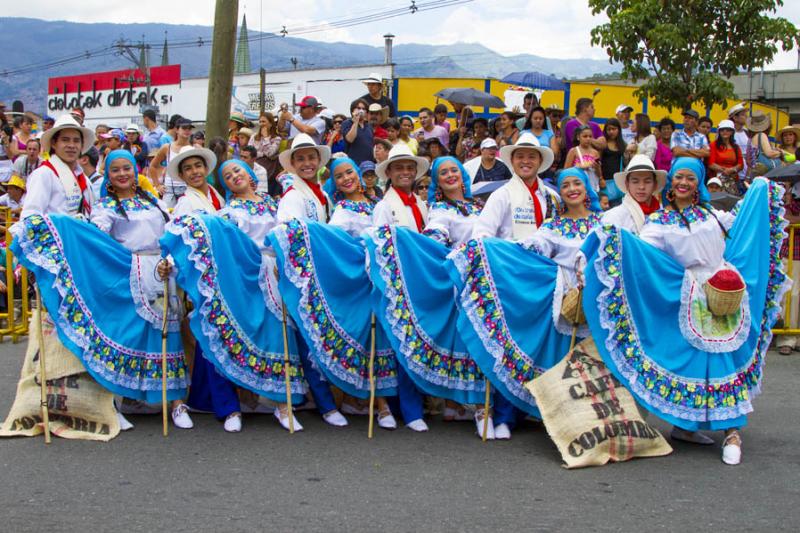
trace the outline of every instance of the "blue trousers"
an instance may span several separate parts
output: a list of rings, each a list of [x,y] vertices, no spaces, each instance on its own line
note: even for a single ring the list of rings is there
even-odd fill
[[[310,360],[308,347],[300,333],[296,334],[299,354],[305,377],[320,414],[325,414],[337,409],[333,395],[330,388],[330,383],[325,380]]]
[[[509,429],[513,430],[517,424],[518,418],[522,415],[522,411],[518,409],[500,393],[496,390],[493,391],[493,424],[496,426],[502,424],[508,425]]]
[[[424,411],[423,400],[423,396],[401,365],[397,364],[398,380],[398,395],[387,399],[393,412],[395,413],[399,412],[406,424],[415,420],[423,418]]]
[[[235,386],[218,372],[212,363],[207,360],[198,344],[196,346],[189,398],[187,402],[190,407],[204,411],[212,411],[219,420],[223,420],[232,413],[240,411],[239,398]]]

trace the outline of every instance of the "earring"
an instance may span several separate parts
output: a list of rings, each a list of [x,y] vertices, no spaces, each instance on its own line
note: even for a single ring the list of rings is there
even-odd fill
[[[697,190],[695,190],[693,197],[693,203],[698,204],[699,202],[699,191]]]
[[[585,197],[584,203],[586,208],[589,209],[591,205],[591,201],[588,195],[588,193]]]
[[[673,202],[674,200],[674,192],[671,190],[666,193],[666,196],[669,202]]]

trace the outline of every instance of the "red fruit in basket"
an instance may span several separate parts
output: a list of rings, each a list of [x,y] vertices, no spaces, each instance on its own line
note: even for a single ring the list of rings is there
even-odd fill
[[[735,291],[743,289],[745,286],[741,276],[735,271],[728,269],[724,269],[715,273],[708,281],[709,284],[716,289],[723,291]]]

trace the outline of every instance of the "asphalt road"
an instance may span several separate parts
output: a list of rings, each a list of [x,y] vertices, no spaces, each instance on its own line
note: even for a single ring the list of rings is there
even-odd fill
[[[160,416],[131,416],[137,427],[106,444],[56,439],[47,447],[41,439],[0,439],[1,531],[405,531],[548,531],[559,530],[626,531],[689,530],[759,531],[796,530],[800,521],[800,394],[800,353],[788,358],[769,354],[764,394],[757,400],[756,411],[744,433],[744,464],[732,468],[721,463],[719,446],[703,447],[674,443],[675,452],[670,456],[573,471],[563,469],[556,449],[541,425],[530,424],[514,432],[512,441],[483,443],[472,434],[473,424],[432,421],[429,434],[416,434],[406,429],[389,432],[377,429],[376,438],[368,442],[366,417],[352,417],[349,429],[327,427],[315,413],[299,413],[306,430],[291,437],[268,415],[247,416],[242,434],[226,434],[211,415],[194,415],[195,430],[172,430],[167,440],[161,436]],[[5,416],[12,402],[25,345],[0,344],[0,416]],[[664,432],[668,426],[657,421],[656,426]]]

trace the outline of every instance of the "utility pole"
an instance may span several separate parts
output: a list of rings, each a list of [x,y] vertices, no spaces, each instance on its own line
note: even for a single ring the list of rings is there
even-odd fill
[[[212,50],[209,74],[208,96],[206,118],[206,142],[217,135],[227,139],[227,125],[230,115],[230,109],[232,93],[236,35],[238,16],[238,0],[216,0]]]
[[[265,90],[266,72],[262,65],[260,69],[260,81],[259,104],[260,114],[263,114],[265,111]]]

